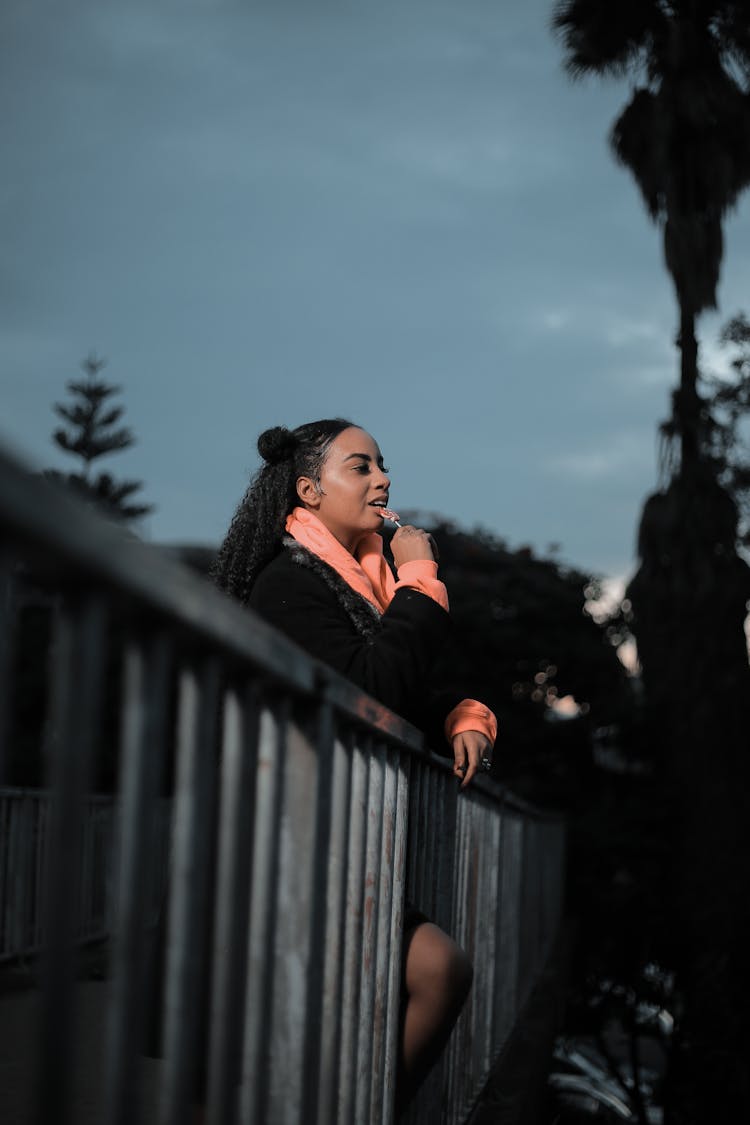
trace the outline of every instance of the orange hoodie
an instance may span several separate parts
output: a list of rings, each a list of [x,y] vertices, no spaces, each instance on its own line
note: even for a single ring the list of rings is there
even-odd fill
[[[397,590],[404,587],[412,588],[431,598],[447,612],[449,607],[446,587],[437,577],[437,563],[430,560],[414,560],[399,566],[397,582],[383,554],[383,539],[375,532],[367,534],[357,547],[356,557],[347,550],[312,512],[297,506],[287,518],[286,531],[298,542],[331,566],[349,586],[371,603],[380,613],[384,613]],[[480,732],[494,745],[497,733],[497,720],[492,711],[479,701],[467,699],[460,702],[447,716],[444,727],[447,740],[451,742],[455,735],[471,730]]]

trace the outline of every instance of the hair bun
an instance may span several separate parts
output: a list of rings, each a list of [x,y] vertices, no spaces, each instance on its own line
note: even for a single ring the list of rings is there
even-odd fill
[[[267,429],[259,436],[257,444],[258,452],[265,461],[273,466],[291,458],[299,443],[293,432],[282,426],[278,426]]]

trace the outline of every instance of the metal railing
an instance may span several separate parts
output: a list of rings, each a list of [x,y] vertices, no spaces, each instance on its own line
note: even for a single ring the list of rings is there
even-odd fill
[[[46,947],[44,892],[51,794],[44,790],[17,788],[0,788],[0,962],[23,961],[41,952]],[[80,852],[77,868],[75,927],[76,943],[80,945],[106,940],[114,933],[115,797],[103,794],[85,796],[80,836]],[[155,824],[156,832],[152,847],[151,886],[148,902],[152,926],[158,918],[167,868],[169,816],[168,802],[164,802]]]
[[[154,1118],[161,1125],[183,1125],[193,1101],[205,1102],[208,1124],[392,1122],[399,1014],[401,940],[404,894],[462,944],[474,962],[472,993],[447,1050],[410,1110],[412,1122],[464,1121],[546,958],[561,918],[564,826],[521,803],[484,777],[459,797],[447,762],[425,751],[418,732],[183,568],[113,528],[0,454],[0,763],[13,737],[12,681],[17,633],[13,588],[32,581],[53,582],[61,597],[54,613],[45,757],[50,769],[44,847],[40,831],[25,863],[45,889],[43,917],[31,934],[45,961],[36,1121],[64,1124],[75,1119],[70,1077],[75,1050],[75,947],[82,934],[82,838],[92,761],[99,747],[108,652],[114,643],[123,649],[115,867],[99,861],[99,874],[112,872],[113,938],[107,995],[105,1073],[98,1118],[112,1125],[149,1119],[138,1096],[144,1013],[154,990],[147,939],[163,846],[155,844],[163,818],[165,774],[172,777],[165,929],[158,1102]],[[26,878],[8,854],[1,870],[26,885]]]
[[[0,788],[0,961],[27,958],[41,951],[45,945],[42,903],[46,864],[50,795],[42,791]],[[78,942],[95,941],[105,937],[111,932],[112,800],[104,796],[87,796],[85,804],[78,872],[78,903],[76,911],[76,938]]]

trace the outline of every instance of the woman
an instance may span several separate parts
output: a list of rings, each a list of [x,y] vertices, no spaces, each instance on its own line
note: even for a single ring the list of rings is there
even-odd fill
[[[265,462],[239,506],[213,569],[218,584],[306,649],[393,710],[424,729],[432,746],[446,739],[453,753],[454,771],[465,789],[479,768],[488,768],[497,727],[494,715],[480,702],[438,694],[430,681],[433,657],[450,635],[447,592],[438,575],[431,536],[412,526],[399,527],[390,544],[398,580],[383,557],[382,527],[390,484],[379,448],[370,434],[342,418],[303,424],[292,432],[280,426],[261,433],[257,447]],[[472,967],[464,952],[441,929],[407,906],[404,939],[404,1007],[400,1059],[399,1093],[401,1102],[413,1091],[437,1058],[461,1010],[471,985]]]

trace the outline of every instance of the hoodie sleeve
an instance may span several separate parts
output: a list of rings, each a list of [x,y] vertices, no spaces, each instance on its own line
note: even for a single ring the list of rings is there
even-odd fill
[[[449,612],[449,604],[446,586],[437,576],[438,566],[436,562],[428,560],[412,560],[401,565],[398,569],[398,581],[395,588],[397,592],[400,588],[411,588],[431,598],[445,610]]]

